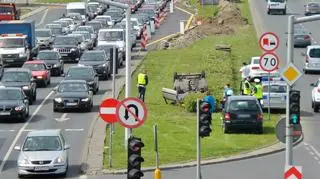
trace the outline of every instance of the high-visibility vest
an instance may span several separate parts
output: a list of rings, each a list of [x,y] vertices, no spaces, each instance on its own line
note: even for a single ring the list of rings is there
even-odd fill
[[[262,85],[260,84],[256,84],[255,86],[256,90],[254,94],[254,96],[258,99],[262,99],[263,97]]]
[[[252,94],[251,93],[251,86],[250,82],[246,80],[243,84],[243,94],[248,95]],[[248,84],[249,88],[246,87],[246,84]]]
[[[138,75],[138,84],[141,85],[146,85],[146,74],[141,73],[139,74]]]

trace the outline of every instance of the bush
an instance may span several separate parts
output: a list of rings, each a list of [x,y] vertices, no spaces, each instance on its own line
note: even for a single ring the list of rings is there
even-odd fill
[[[190,93],[186,96],[184,98],[184,105],[185,109],[189,112],[196,112],[196,108],[197,98],[201,99],[206,95],[203,93],[198,92],[196,93]]]

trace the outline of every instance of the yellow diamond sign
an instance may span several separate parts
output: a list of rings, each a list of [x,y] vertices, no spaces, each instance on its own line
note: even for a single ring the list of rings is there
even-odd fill
[[[296,81],[297,80],[301,77],[302,73],[296,68],[298,67],[295,67],[293,63],[290,63],[282,70],[281,75],[286,81],[290,86],[294,84]]]

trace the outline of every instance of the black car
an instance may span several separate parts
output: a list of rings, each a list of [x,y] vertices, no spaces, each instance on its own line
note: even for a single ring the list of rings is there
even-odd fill
[[[82,80],[62,80],[59,85],[52,90],[55,92],[53,102],[53,111],[56,112],[67,109],[77,109],[84,110],[88,112],[90,112],[93,107],[93,94],[88,85],[86,81]]]
[[[246,129],[248,128],[253,129],[258,133],[263,133],[263,112],[260,104],[256,97],[252,96],[230,96],[225,103],[224,108],[222,112],[223,116],[224,127],[224,131],[225,133],[229,133],[231,129],[235,129],[238,128],[242,129]]]
[[[11,87],[20,87],[28,97],[29,103],[30,104],[31,104],[36,101],[36,94],[37,96],[36,89],[36,79],[32,77],[32,73],[30,69],[22,68],[9,68],[3,73],[3,77],[2,77],[0,86]]]
[[[88,22],[87,21],[86,26],[90,26],[93,27],[94,30],[96,34],[97,34],[100,29],[103,28],[103,24],[99,21],[95,20],[93,20]]]
[[[79,41],[78,43],[77,37],[69,36],[57,36],[54,41],[53,44],[53,49],[58,52],[59,52],[62,58],[62,60],[69,61],[77,62],[81,55],[81,51],[79,45]]]
[[[92,66],[72,66],[74,67],[70,67],[65,77],[65,80],[84,80],[88,83],[89,87],[93,92],[95,95],[99,90],[99,79],[98,75],[95,71]]]
[[[47,65],[47,66],[51,71],[51,73],[57,76],[59,76],[64,73],[64,61],[62,60],[60,55],[59,52],[51,50],[44,50],[39,52],[36,58],[37,60],[41,60],[45,62]]]
[[[92,66],[93,68],[96,72],[101,78],[106,80],[110,77],[111,73],[110,60],[105,53],[105,51],[101,50],[95,50],[91,51],[85,51],[79,61],[78,65],[87,66]]]
[[[113,59],[113,55],[111,51],[113,51],[113,48],[115,47],[108,45],[100,45],[96,47],[95,50],[101,50],[105,51],[106,54],[108,58],[112,60]],[[116,57],[117,59],[116,64],[117,64],[116,68],[119,68],[123,66],[124,64],[124,62],[125,56],[123,56],[124,52],[123,54],[120,50],[116,50],[117,54]],[[111,73],[112,71],[112,66],[111,68]],[[111,63],[112,65],[112,62]]]
[[[14,118],[19,120],[24,121],[28,118],[29,114],[29,103],[28,98],[25,94],[21,88],[15,87],[0,87],[0,119],[10,119]]]

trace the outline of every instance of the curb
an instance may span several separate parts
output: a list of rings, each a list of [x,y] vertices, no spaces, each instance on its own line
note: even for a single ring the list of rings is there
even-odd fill
[[[230,162],[238,161],[255,158],[277,153],[285,150],[285,146],[279,147],[277,148],[279,149],[274,149],[267,152],[263,152],[255,154],[249,154],[252,153],[257,152],[257,151],[278,146],[282,144],[279,142],[277,142],[269,146],[261,148],[257,150],[252,151],[242,154],[225,158],[225,157],[215,159],[203,160],[201,161],[201,165],[208,165],[225,163]],[[169,170],[183,168],[193,167],[197,165],[196,160],[192,162],[185,163],[179,164],[174,164],[162,166],[158,167],[162,170]],[[127,169],[123,169],[121,170],[103,170],[103,174],[107,174],[122,175],[127,173]],[[142,171],[147,172],[154,171],[156,167],[149,167],[145,168],[142,168]],[[294,147],[301,143],[304,139],[303,134],[296,143],[293,144]]]
[[[41,13],[41,12],[46,10],[47,9],[49,8],[47,7],[42,6],[38,8],[37,8],[34,10],[28,13],[21,16],[20,19],[23,20],[31,16]]]

